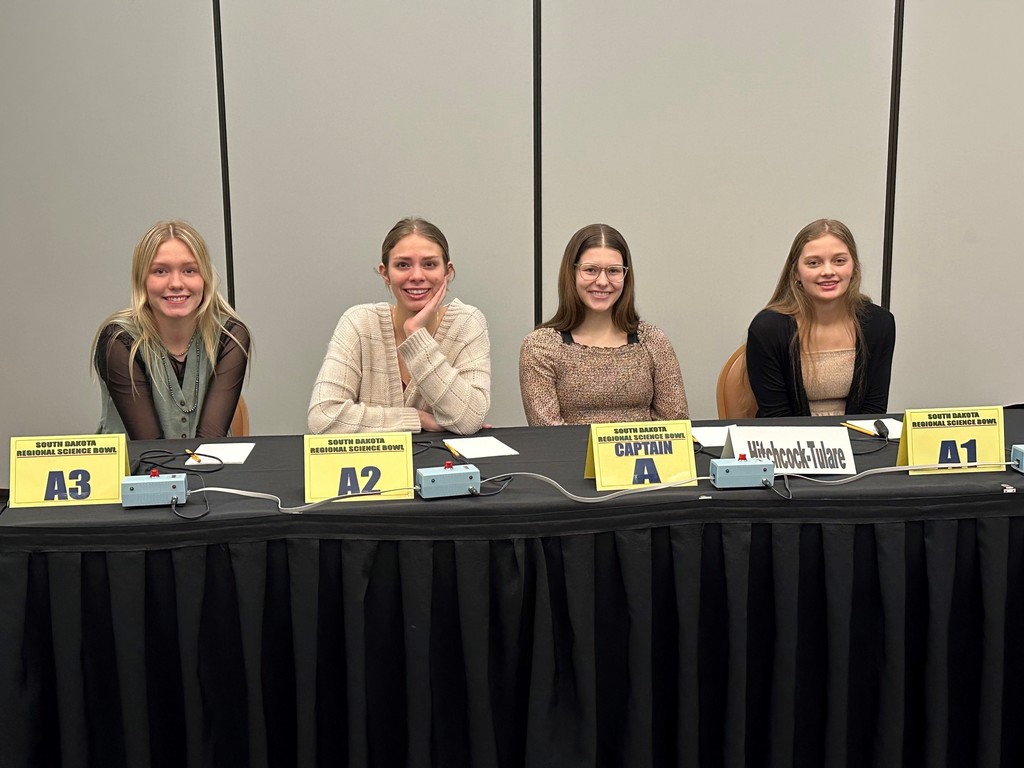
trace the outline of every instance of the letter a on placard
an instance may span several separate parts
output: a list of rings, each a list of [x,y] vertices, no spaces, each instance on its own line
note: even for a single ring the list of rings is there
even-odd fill
[[[634,470],[633,479],[633,485],[641,485],[645,483],[660,484],[661,480],[657,468],[653,459],[649,458],[636,459]]]
[[[63,473],[59,471],[49,471],[44,496],[44,501],[65,500],[68,498],[68,494],[66,484]]]
[[[957,448],[957,444],[955,440],[942,440],[939,447],[938,458],[936,463],[943,464],[957,464],[962,462]]]
[[[357,494],[361,492],[357,473],[355,467],[342,467],[340,472],[338,496],[343,496],[351,494]]]

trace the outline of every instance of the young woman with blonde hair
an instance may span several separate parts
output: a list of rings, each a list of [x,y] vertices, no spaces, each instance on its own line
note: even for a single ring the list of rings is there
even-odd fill
[[[747,374],[758,405],[758,417],[861,414],[886,413],[895,337],[895,322],[891,313],[875,304],[861,292],[861,265],[852,232],[840,221],[819,218],[797,233],[769,305],[750,322],[746,350]]]
[[[249,358],[250,336],[247,328],[221,294],[205,241],[189,223],[176,220],[158,222],[140,240],[134,250],[131,271],[132,294],[130,306],[111,315],[102,323],[93,341],[91,360],[100,380],[102,404],[100,433],[125,432],[130,439],[214,437],[226,436],[239,398]]]

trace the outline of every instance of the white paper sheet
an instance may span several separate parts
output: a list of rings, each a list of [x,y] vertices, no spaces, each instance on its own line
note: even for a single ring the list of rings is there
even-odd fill
[[[473,459],[497,456],[518,455],[518,451],[513,449],[493,436],[481,436],[483,437],[452,438],[444,441],[445,445],[457,456],[467,459]]]
[[[243,464],[256,444],[252,442],[239,442],[235,443],[202,444],[192,453],[201,455],[197,457],[193,455],[184,464],[200,464],[205,460],[216,465],[216,459],[220,459],[223,464]],[[215,457],[207,460],[206,456]]]

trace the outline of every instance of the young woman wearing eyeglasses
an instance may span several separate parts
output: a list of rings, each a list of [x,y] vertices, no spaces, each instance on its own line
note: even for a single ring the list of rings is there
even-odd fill
[[[657,327],[640,320],[634,302],[634,278],[629,247],[621,234],[609,225],[591,224],[574,233],[566,248],[558,275],[559,306],[554,316],[526,337],[520,351],[520,384],[525,413],[530,426],[683,419],[689,416],[679,364],[669,339]]]

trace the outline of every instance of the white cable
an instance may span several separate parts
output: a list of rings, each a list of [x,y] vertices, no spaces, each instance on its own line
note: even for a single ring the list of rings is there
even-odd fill
[[[218,487],[206,487],[189,491],[187,495],[191,496],[196,493],[219,492],[246,497],[264,499],[276,502],[279,511],[288,514],[298,514],[326,504],[356,497],[377,496],[412,490],[419,490],[415,487],[390,489],[382,491],[361,492],[338,496],[296,507],[283,507],[279,497],[266,493]]]
[[[997,466],[1014,466],[1015,462],[978,462],[903,466],[883,467],[865,470],[857,474],[839,479],[829,480],[798,474],[785,474],[780,476],[794,477],[826,485],[839,485],[849,483],[870,475],[900,472],[907,472],[915,470],[948,469]]]
[[[624,496],[655,491],[684,485],[701,480],[710,480],[710,477],[689,478],[681,481],[670,483],[645,486],[638,488],[620,490],[602,496],[592,497],[585,497],[576,495],[570,492],[558,483],[552,479],[540,474],[527,472],[513,472],[501,474],[482,480],[481,484],[488,482],[497,482],[509,477],[527,477],[540,480],[554,487],[567,497],[575,501],[583,503],[600,503]]]
[[[683,486],[701,480],[710,480],[710,476],[691,478],[674,482],[621,490],[595,497],[586,497],[573,494],[554,480],[538,473],[524,472],[510,472],[481,480],[481,484],[500,481],[510,477],[525,477],[539,480],[552,486],[568,498],[581,503],[601,503],[625,496]],[[347,494],[296,507],[283,507],[279,497],[266,493],[217,487],[206,487],[188,491],[189,496],[198,493],[216,492],[269,500],[275,502],[279,511],[288,514],[299,514],[326,504],[364,496],[376,496],[419,489],[415,487]],[[779,477],[794,477],[826,485],[839,485],[849,483],[870,475],[917,470],[968,468],[988,466],[1015,466],[1016,462],[980,462],[884,467],[867,470],[852,476],[831,480],[796,474],[784,474]]]

